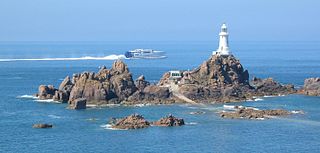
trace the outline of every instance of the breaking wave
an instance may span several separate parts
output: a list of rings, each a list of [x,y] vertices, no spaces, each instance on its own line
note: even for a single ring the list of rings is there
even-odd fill
[[[128,59],[123,55],[117,55],[113,54],[111,55],[110,55],[102,57],[97,57],[87,56],[75,58],[36,58],[20,59],[0,59],[0,62],[4,62],[21,61],[67,61],[84,60],[111,60],[124,59]]]
[[[122,129],[112,128],[112,125],[110,124],[106,124],[99,126],[105,129],[112,130],[125,130],[127,129]]]
[[[19,96],[16,98],[27,99],[38,99],[38,97],[31,95],[21,95],[23,96]]]

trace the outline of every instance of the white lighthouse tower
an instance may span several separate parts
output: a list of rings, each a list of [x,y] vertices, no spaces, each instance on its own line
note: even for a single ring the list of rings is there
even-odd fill
[[[219,34],[220,38],[219,36],[219,46],[217,50],[213,52],[213,56],[214,54],[223,55],[231,55],[231,52],[229,51],[228,42],[228,34],[227,27],[225,23],[223,23],[221,27],[221,32]]]

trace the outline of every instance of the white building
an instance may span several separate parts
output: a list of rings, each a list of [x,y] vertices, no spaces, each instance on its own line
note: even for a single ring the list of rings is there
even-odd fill
[[[175,79],[181,79],[182,77],[182,75],[180,71],[170,71],[170,78],[168,78],[172,80]]]
[[[219,36],[219,46],[217,50],[215,51],[213,51],[213,56],[214,54],[225,55],[231,55],[231,52],[229,51],[228,42],[228,33],[226,24],[224,23],[221,27],[221,32],[219,34],[220,38]]]

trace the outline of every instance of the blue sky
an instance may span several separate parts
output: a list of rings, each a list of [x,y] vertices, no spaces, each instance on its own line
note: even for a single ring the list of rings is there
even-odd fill
[[[211,41],[216,40],[221,23],[226,22],[228,23],[231,41],[296,41],[305,40],[320,41],[320,1],[316,0],[207,0],[0,0],[0,41]]]

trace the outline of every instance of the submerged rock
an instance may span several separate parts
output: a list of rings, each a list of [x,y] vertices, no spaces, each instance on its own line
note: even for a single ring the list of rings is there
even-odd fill
[[[40,124],[35,124],[31,127],[36,128],[51,128],[54,126],[51,124],[42,123]]]
[[[112,128],[121,129],[135,129],[146,128],[150,126],[150,123],[146,120],[145,120],[143,116],[138,114],[133,114],[124,118],[116,119],[114,119],[114,118],[110,120],[111,125]]]
[[[195,112],[191,112],[188,114],[195,115],[205,114],[205,112],[201,111],[197,111]]]
[[[242,107],[234,107],[237,109],[234,111],[220,112],[220,117],[226,118],[237,119],[262,119],[269,118],[273,116],[283,116],[290,115],[291,113],[291,112],[284,110],[280,109],[272,110],[260,110],[252,108]]]
[[[309,78],[304,81],[304,85],[302,91],[303,94],[313,96],[320,96],[320,78]]]
[[[177,118],[173,116],[171,114],[167,116],[162,118],[157,121],[153,122],[152,124],[156,126],[164,126],[168,127],[169,126],[180,126],[185,125],[184,120],[180,118]]]

